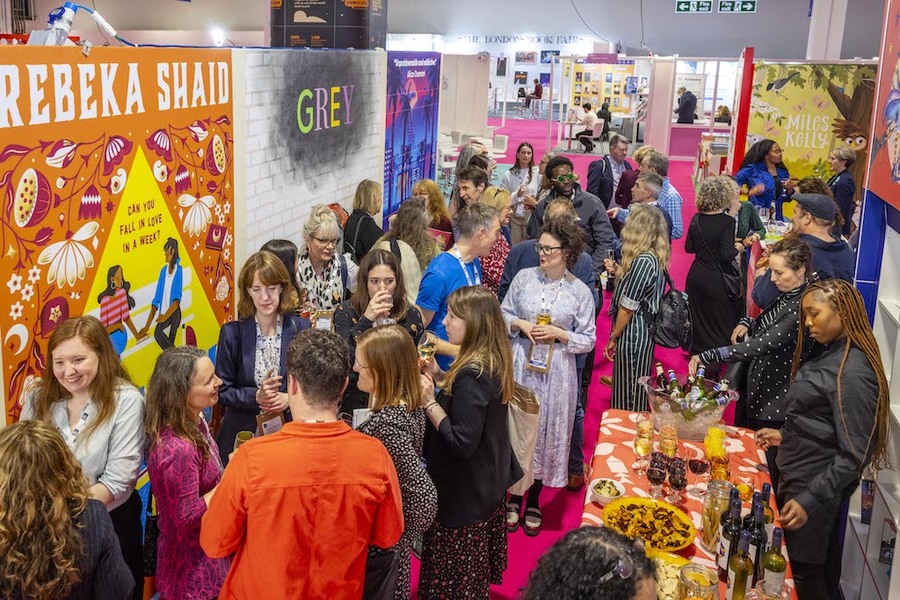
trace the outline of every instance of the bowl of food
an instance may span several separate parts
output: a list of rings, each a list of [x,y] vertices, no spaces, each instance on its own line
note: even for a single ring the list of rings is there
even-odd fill
[[[654,564],[656,572],[657,586],[657,594],[658,600],[677,600],[678,596],[678,586],[681,569],[684,565],[691,564],[688,559],[674,553],[655,550],[651,549],[646,549],[646,555]]]
[[[681,550],[691,545],[696,537],[697,532],[690,517],[682,510],[663,501],[637,497],[622,497],[611,502],[604,507],[602,519],[605,526],[631,539],[640,537],[644,542],[646,548],[670,552]]]
[[[605,506],[610,502],[625,495],[625,489],[623,485],[617,481],[605,478],[599,478],[591,482],[590,487],[590,499],[601,506]]]
[[[722,389],[721,383],[699,377],[697,382],[702,391],[699,397],[692,397],[689,391],[686,395],[682,392],[671,393],[667,390],[658,388],[655,379],[645,376],[639,379],[639,383],[646,392],[654,425],[658,432],[663,422],[670,422],[676,425],[679,438],[683,440],[702,441],[708,429],[720,421],[727,405],[731,402],[737,401],[739,395],[734,390]],[[676,376],[680,391],[690,387],[687,375]]]

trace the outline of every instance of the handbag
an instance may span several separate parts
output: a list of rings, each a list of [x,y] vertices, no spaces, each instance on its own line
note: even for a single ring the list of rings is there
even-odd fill
[[[723,278],[723,282],[726,294],[729,299],[733,301],[737,301],[743,297],[743,286],[742,279],[739,273],[726,273],[723,269],[719,261],[709,248],[702,232],[698,231],[698,234],[705,248],[715,263]]]
[[[533,464],[539,417],[539,400],[531,389],[516,383],[512,399],[508,404],[508,426],[510,443],[516,458],[523,472],[523,476],[508,488],[509,493],[519,496],[523,495],[530,488],[534,481],[533,470]]]
[[[367,558],[362,600],[393,600],[399,577],[399,557],[396,550],[390,550],[383,553],[374,554],[370,553]]]
[[[143,547],[143,573],[145,577],[153,577],[156,575],[157,563],[157,548],[159,533],[158,514],[153,514],[155,507],[155,500],[151,492],[150,501],[145,516]]]

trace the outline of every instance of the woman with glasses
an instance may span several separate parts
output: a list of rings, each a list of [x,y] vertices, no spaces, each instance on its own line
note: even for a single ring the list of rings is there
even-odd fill
[[[238,305],[238,320],[226,323],[220,332],[215,367],[216,374],[222,381],[218,398],[225,411],[217,437],[219,454],[224,464],[234,449],[235,438],[240,431],[258,432],[257,417],[263,411],[275,419],[280,415],[289,420],[285,361],[288,347],[296,334],[310,326],[309,321],[296,314],[298,299],[289,274],[280,259],[271,253],[263,251],[252,255],[241,270],[238,280],[240,297]]]
[[[500,282],[510,250],[509,225],[512,212],[511,202],[511,195],[507,189],[499,187],[491,186],[484,191],[479,201],[496,209],[501,227],[501,233],[497,237],[488,256],[481,259],[483,280],[483,285],[487,288],[496,296],[499,288]]]
[[[521,465],[527,476],[532,469],[534,482],[528,493],[524,521],[525,533],[533,536],[541,532],[542,520],[539,498],[543,485],[558,488],[567,485],[569,473],[569,451],[580,386],[577,375],[575,355],[589,352],[597,339],[593,297],[587,286],[570,272],[584,248],[583,231],[570,219],[557,219],[547,221],[537,243],[540,267],[523,269],[515,276],[503,301],[502,310],[512,343],[515,382],[534,391],[541,405],[533,465]],[[506,514],[507,528],[514,531],[519,525],[522,496],[510,496]]]
[[[365,256],[360,264],[359,280],[362,284],[352,298],[342,303],[335,311],[335,332],[348,343],[352,355],[354,357],[358,338],[367,331],[378,326],[397,323],[407,330],[414,342],[418,344],[425,331],[420,310],[408,298],[405,289],[404,274],[394,253],[380,249],[375,249]],[[341,404],[341,412],[352,416],[354,410],[366,407],[369,402],[368,393],[357,388],[358,374],[352,373]]]
[[[584,526],[568,533],[541,557],[526,586],[522,600],[544,600],[551,597],[560,600],[588,599],[593,600],[657,600],[655,565],[646,555],[642,545],[637,545],[626,537],[607,528],[590,526]]]
[[[314,206],[303,228],[303,234],[305,245],[300,255],[298,278],[300,286],[307,290],[309,304],[308,308],[313,317],[313,322],[331,329],[331,314],[336,307],[350,295],[350,291],[355,289],[356,265],[340,254],[341,227],[334,212],[325,203]]]
[[[614,319],[614,325],[604,352],[607,359],[614,362],[611,408],[633,411],[647,410],[647,399],[637,380],[642,376],[650,375],[654,344],[650,329],[650,322],[659,309],[659,304],[664,288],[664,274],[668,266],[671,253],[667,224],[661,212],[655,207],[640,204],[633,205],[622,229],[622,260],[618,265],[611,259],[604,259],[605,268],[616,276],[616,284],[609,312]]]

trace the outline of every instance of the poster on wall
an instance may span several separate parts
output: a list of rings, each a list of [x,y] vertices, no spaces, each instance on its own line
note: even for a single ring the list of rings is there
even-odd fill
[[[527,71],[514,71],[514,84],[528,84],[528,75]]]
[[[540,54],[540,62],[543,64],[549,64],[553,62],[555,57],[559,57],[562,51],[558,50],[542,50]]]
[[[832,174],[828,162],[828,154],[839,145],[847,144],[857,153],[857,159],[849,169],[857,184],[856,199],[858,203],[863,185],[869,150],[868,138],[874,98],[876,73],[874,65],[827,64],[805,65],[756,63],[746,147],[762,139],[773,139],[781,146],[785,165],[794,179],[815,176],[828,180]]]
[[[631,104],[625,83],[634,76],[634,61],[621,61],[616,64],[584,63],[575,63],[573,76],[574,82],[571,88],[571,103],[574,107],[586,102],[597,108],[601,97],[604,103],[608,103],[610,112],[627,112]]]
[[[516,64],[527,65],[533,65],[537,64],[537,51],[521,51],[515,53],[515,60]]]
[[[418,180],[435,178],[440,82],[440,53],[388,52],[384,189],[385,205],[383,213],[384,229],[388,230],[388,217],[398,209],[401,202],[412,195],[412,187]]]
[[[900,55],[900,1],[890,0],[886,9],[886,31],[880,56],[880,63],[878,71],[877,94],[873,111],[873,135],[871,147],[871,164],[866,187],[884,201],[900,209],[900,64],[897,59]]]
[[[386,43],[387,25],[387,2],[362,0],[347,1],[336,3],[319,0],[272,0],[270,12],[271,47],[347,48],[364,49],[384,48]]]
[[[218,341],[220,323],[229,320],[234,310],[233,142],[230,51],[206,50],[95,48],[87,59],[78,48],[25,47],[7,55],[2,68],[21,94],[8,100],[0,114],[0,188],[6,199],[0,219],[0,269],[6,284],[0,287],[0,330],[6,422],[18,420],[22,395],[38,384],[51,357],[46,354],[49,336],[68,317],[95,315],[106,327],[111,343],[137,386],[145,386],[159,352],[170,346],[192,345],[211,352]]]
[[[506,77],[508,58],[506,57],[501,57],[497,59],[496,76],[501,77]]]

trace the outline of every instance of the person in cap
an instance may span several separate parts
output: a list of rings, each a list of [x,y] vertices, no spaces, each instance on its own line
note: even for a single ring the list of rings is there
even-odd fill
[[[852,282],[854,278],[856,255],[844,240],[835,237],[832,233],[838,209],[833,199],[825,194],[800,194],[792,196],[796,204],[792,221],[793,227],[790,235],[796,235],[810,246],[812,253],[812,271],[819,280],[834,278]],[[771,272],[768,268],[755,279],[752,295],[753,301],[761,308],[765,309],[778,298],[779,293],[771,278]],[[763,257],[763,265],[767,267],[767,257]]]

